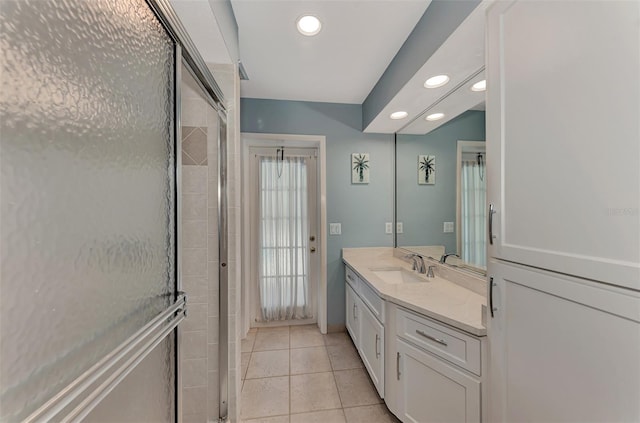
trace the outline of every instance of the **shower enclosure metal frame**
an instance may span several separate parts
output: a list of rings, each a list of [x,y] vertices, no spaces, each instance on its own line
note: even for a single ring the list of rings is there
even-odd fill
[[[219,275],[219,349],[219,421],[226,421],[228,413],[228,345],[229,341],[228,320],[228,252],[227,185],[227,116],[223,93],[179,19],[168,0],[147,0],[176,44],[175,78],[176,90],[176,122],[175,126],[176,152],[176,192],[178,200],[176,224],[180,223],[181,213],[180,195],[181,171],[180,137],[181,131],[180,96],[181,73],[180,64],[184,64],[202,90],[206,95],[206,99],[217,112],[219,117],[218,152],[218,193]],[[182,407],[180,359],[180,328],[176,329],[176,418],[179,423],[182,419]],[[180,246],[181,247],[180,231],[177,231],[177,292],[182,290],[180,274],[181,266]]]
[[[182,62],[205,94],[205,98],[217,112],[219,117],[218,152],[218,191],[219,279],[219,364],[219,421],[226,421],[228,413],[228,345],[229,341],[228,320],[228,252],[227,185],[227,113],[222,92],[168,0],[146,0],[176,44],[175,77],[176,109],[175,137],[176,141],[176,194],[178,199],[176,224],[179,225],[181,214],[181,188],[181,135],[180,91],[181,77],[180,65]],[[179,423],[182,419],[181,379],[179,342],[181,329],[176,328],[176,419]],[[181,266],[180,250],[181,246],[180,231],[176,231],[177,235],[177,292],[182,290],[180,274]]]

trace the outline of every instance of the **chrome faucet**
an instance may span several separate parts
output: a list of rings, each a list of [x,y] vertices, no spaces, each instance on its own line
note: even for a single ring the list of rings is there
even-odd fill
[[[454,253],[450,253],[446,254],[443,254],[438,262],[443,264],[447,262],[446,261],[447,257],[452,256],[454,256],[460,258],[460,256]]]
[[[428,272],[427,270],[426,277],[429,278],[433,278],[435,277],[434,272],[435,265],[429,265],[428,268]]]
[[[404,257],[411,259],[413,264],[412,270],[416,271],[416,270],[421,274],[425,274],[426,272],[426,268],[423,257],[421,255],[413,253],[406,256]]]

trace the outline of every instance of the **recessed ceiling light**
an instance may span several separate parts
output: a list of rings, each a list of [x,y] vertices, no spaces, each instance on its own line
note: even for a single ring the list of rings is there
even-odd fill
[[[390,118],[396,120],[407,118],[408,114],[406,111],[397,111],[392,113],[391,112]]]
[[[434,76],[430,78],[425,81],[424,86],[426,88],[435,88],[440,87],[448,83],[450,79],[448,76],[443,74],[444,75],[440,75]]]
[[[485,91],[486,89],[486,80],[482,80],[472,85],[471,90],[476,92]]]
[[[319,33],[322,27],[320,20],[316,17],[312,15],[302,15],[297,21],[297,28],[300,33],[306,36],[313,36]]]
[[[428,115],[425,119],[428,121],[436,121],[441,119],[445,116],[444,113],[443,113],[437,112],[439,113],[435,113]]]

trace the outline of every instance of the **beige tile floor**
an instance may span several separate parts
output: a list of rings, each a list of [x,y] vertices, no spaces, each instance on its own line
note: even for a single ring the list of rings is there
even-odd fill
[[[399,422],[388,410],[378,395],[350,338],[346,333],[321,334],[315,325],[252,329],[242,344],[242,381],[241,418],[244,423],[394,423]]]

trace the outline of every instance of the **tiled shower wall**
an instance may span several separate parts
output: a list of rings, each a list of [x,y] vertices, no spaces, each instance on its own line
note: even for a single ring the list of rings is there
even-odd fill
[[[219,316],[218,287],[217,180],[217,150],[218,128],[217,114],[199,95],[193,83],[183,83],[182,90],[182,271],[183,289],[188,297],[188,315],[182,326],[181,359],[183,403],[183,422],[203,423],[218,420],[218,322]]]
[[[218,333],[219,316],[218,245],[217,221],[218,175],[217,146],[218,130],[216,113],[199,95],[194,85],[183,84],[182,91],[182,242],[183,288],[188,296],[188,316],[182,327],[181,359],[183,399],[183,423],[217,422],[219,414]],[[227,110],[228,227],[229,251],[228,255],[229,283],[229,377],[228,381],[229,399],[228,417],[231,422],[239,422],[240,398],[240,287],[241,267],[240,254],[241,240],[240,174],[239,83],[236,67],[232,65],[215,65],[210,68],[225,97]]]

